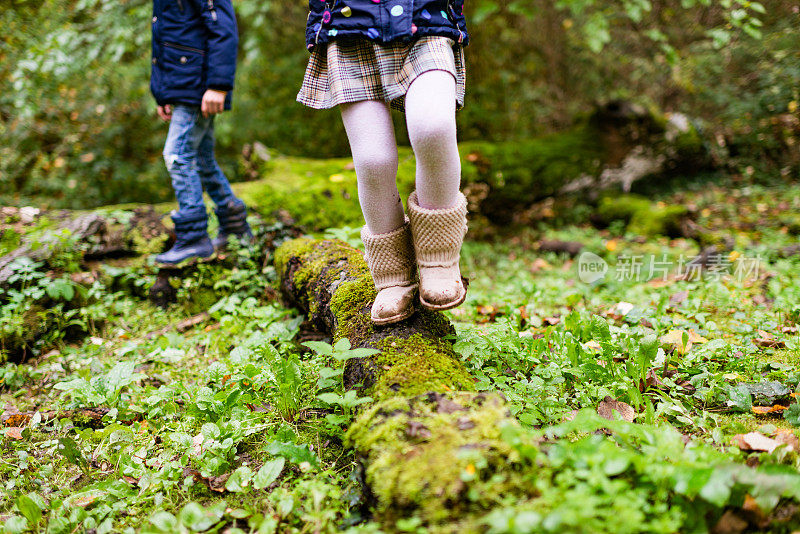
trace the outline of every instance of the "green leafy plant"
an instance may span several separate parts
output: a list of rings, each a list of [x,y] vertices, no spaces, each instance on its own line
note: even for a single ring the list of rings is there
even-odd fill
[[[324,391],[317,394],[317,399],[331,406],[338,406],[341,410],[341,414],[327,414],[326,421],[334,426],[339,426],[351,420],[357,407],[373,400],[369,397],[359,397],[356,389],[344,390],[344,365],[346,361],[355,358],[366,358],[380,352],[374,349],[360,348],[352,349],[350,341],[344,337],[332,346],[324,342],[312,341],[306,342],[305,346],[311,349],[322,361],[335,361],[340,364],[335,368],[325,365],[320,368],[317,384],[318,391]]]
[[[70,397],[74,406],[95,406],[104,405],[116,408],[124,408],[123,390],[146,376],[142,373],[135,372],[136,363],[132,361],[124,361],[118,363],[106,373],[94,376],[89,379],[83,378],[78,378],[53,385],[55,389],[63,391]]]

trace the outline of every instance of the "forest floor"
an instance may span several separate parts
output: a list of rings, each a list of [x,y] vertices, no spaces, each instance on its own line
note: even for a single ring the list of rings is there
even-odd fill
[[[786,256],[780,251],[799,242],[800,186],[711,185],[658,196],[657,201],[691,207],[696,223],[728,244],[698,263],[701,247],[693,239],[635,235],[621,220],[602,230],[587,224],[554,225],[545,217],[538,225],[506,235],[499,229],[466,243],[461,267],[470,281],[468,302],[449,314],[457,329],[455,345],[481,391],[501,391],[519,421],[564,448],[540,483],[541,502],[524,511],[502,502],[485,519],[486,532],[742,532],[746,530],[790,531],[797,526],[799,485],[793,478],[783,487],[750,484],[756,490],[737,494],[737,482],[712,469],[673,482],[673,487],[624,483],[630,460],[620,442],[637,441],[637,458],[655,472],[699,456],[698,449],[759,473],[796,473],[800,462],[800,406],[794,396],[800,382],[800,255]],[[310,330],[296,311],[282,307],[272,289],[276,272],[257,250],[238,249],[224,261],[202,265],[179,282],[178,302],[165,310],[148,303],[145,293],[156,274],[152,264],[121,259],[90,265],[64,254],[62,274],[42,273],[35,264],[19,264],[15,288],[2,299],[0,325],[7,330],[20,323],[23,306],[45,295],[62,305],[61,322],[42,335],[35,355],[23,363],[0,363],[0,518],[5,532],[398,532],[426,532],[414,514],[392,526],[370,520],[353,455],[343,443],[343,433],[356,410],[326,402],[324,393],[345,394],[323,356],[303,345],[306,341],[331,342]],[[584,408],[650,431],[646,439],[618,430],[616,437],[562,426]],[[581,242],[584,251],[575,256],[539,250],[543,240]],[[357,230],[345,227],[327,233],[358,245]]]

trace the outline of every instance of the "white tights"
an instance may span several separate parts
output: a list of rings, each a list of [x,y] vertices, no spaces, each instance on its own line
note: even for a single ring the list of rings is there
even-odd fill
[[[429,209],[451,208],[456,202],[456,196],[459,190],[461,169],[456,137],[456,85],[454,77],[447,71],[429,71],[419,76],[410,86],[405,99],[406,120],[409,136],[416,158],[416,189],[420,206]],[[404,214],[396,182],[398,166],[398,154],[389,104],[381,101],[364,101],[341,106],[342,117],[351,147],[357,176],[359,200],[368,229],[372,234],[386,234],[398,228],[404,223]]]

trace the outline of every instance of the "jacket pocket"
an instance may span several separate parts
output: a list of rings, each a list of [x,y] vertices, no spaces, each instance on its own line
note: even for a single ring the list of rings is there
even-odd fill
[[[162,42],[162,56],[163,82],[172,89],[195,89],[202,88],[204,84],[204,60],[205,52],[199,49],[174,43]]]

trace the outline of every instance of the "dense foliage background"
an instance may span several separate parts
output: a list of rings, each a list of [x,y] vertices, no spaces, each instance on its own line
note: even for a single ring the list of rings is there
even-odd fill
[[[800,19],[796,1],[771,1],[766,8],[757,2],[726,0],[534,0],[502,2],[475,0],[466,2],[474,43],[468,51],[469,86],[468,105],[459,117],[462,139],[502,141],[528,137],[566,127],[599,102],[621,97],[666,111],[681,111],[697,121],[724,161],[751,175],[758,166],[774,175],[792,173],[800,161],[797,148],[800,57],[797,29]],[[146,0],[2,0],[0,48],[0,203],[85,207],[118,202],[167,200],[172,195],[160,155],[166,127],[156,119],[149,91],[150,2]],[[245,179],[238,161],[244,145],[258,141],[283,153],[323,157],[348,153],[337,112],[312,112],[293,102],[308,58],[303,41],[306,3],[298,0],[236,0],[242,40],[234,112],[217,123],[221,161],[233,179]]]

